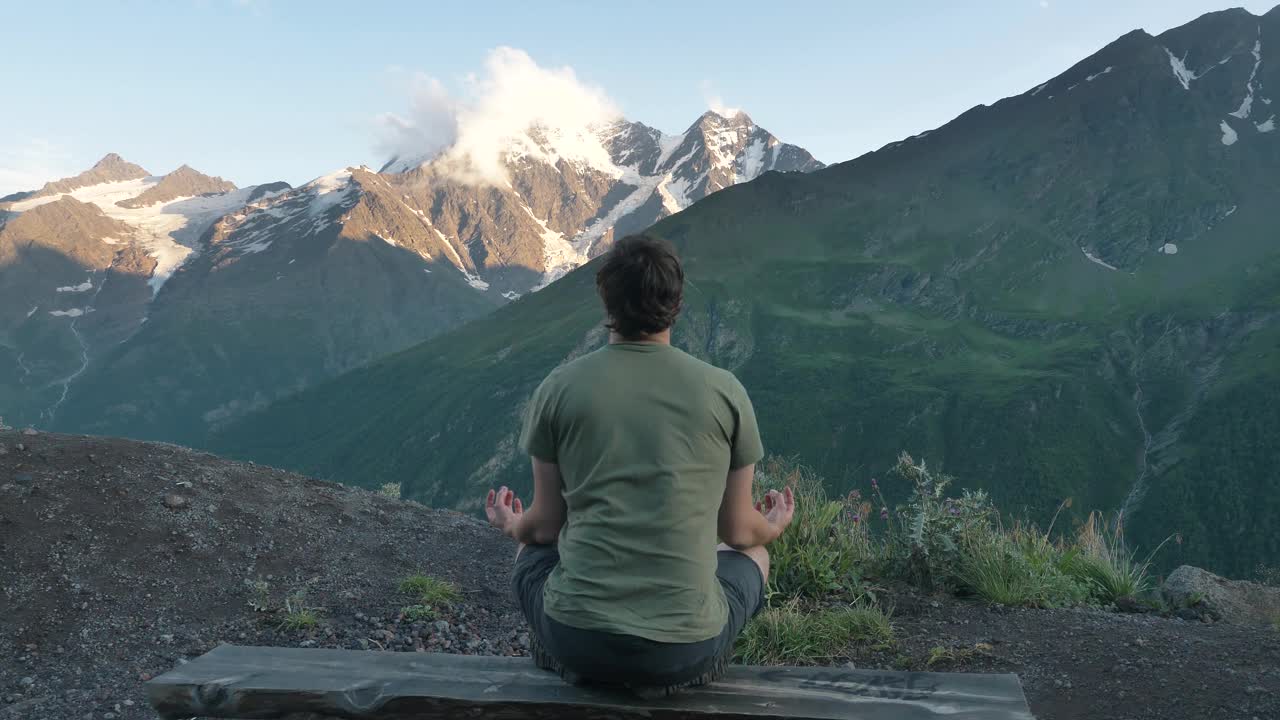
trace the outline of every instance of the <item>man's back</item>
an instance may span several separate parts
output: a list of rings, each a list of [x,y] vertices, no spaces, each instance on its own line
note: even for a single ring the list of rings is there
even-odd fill
[[[714,368],[666,344],[619,341],[558,369],[545,381],[531,401],[522,443],[533,456],[559,465],[568,517],[559,539],[561,562],[545,584],[545,611],[558,621],[575,627],[636,636],[660,642],[695,642],[716,636],[724,626],[728,610],[716,574],[716,522],[728,470],[757,462],[763,453],[749,401],[741,385],[730,373]]]

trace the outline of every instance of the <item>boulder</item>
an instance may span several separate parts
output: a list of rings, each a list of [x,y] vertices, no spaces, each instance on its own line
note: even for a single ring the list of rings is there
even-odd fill
[[[1166,601],[1176,608],[1193,608],[1219,620],[1235,624],[1262,624],[1269,625],[1280,621],[1280,588],[1270,587],[1253,582],[1228,580],[1200,568],[1184,565],[1172,572],[1162,586],[1162,593]]]

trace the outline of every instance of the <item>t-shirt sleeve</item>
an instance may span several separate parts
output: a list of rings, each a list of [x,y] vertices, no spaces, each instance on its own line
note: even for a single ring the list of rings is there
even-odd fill
[[[736,423],[731,441],[730,469],[736,469],[758,463],[764,456],[764,450],[752,404],[745,389],[735,377],[732,383],[731,401],[733,404]]]
[[[552,398],[553,392],[549,382],[544,380],[534,393],[526,408],[520,440],[520,444],[524,451],[531,456],[547,462],[558,462],[558,457]]]

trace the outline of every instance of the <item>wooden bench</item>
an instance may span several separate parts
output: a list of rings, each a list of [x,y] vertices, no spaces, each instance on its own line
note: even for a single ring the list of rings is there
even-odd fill
[[[887,672],[855,669],[733,666],[724,681],[657,700],[642,700],[627,694],[564,684],[558,677],[537,669],[529,659],[436,654],[258,647],[224,645],[147,683],[150,701],[164,718],[336,718],[389,720],[468,717],[500,720],[537,719],[596,720],[632,718],[651,720],[730,719],[919,720],[1033,720],[1016,675]]]

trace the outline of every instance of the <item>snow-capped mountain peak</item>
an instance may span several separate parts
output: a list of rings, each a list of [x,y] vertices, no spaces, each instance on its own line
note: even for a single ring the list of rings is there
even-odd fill
[[[752,179],[769,170],[810,171],[823,166],[802,149],[782,142],[741,112],[728,116],[709,110],[680,134],[669,135],[641,123],[618,119],[577,128],[559,128],[536,124],[507,139],[499,155],[507,178],[502,182],[478,182],[450,148],[432,159],[393,160],[383,167],[383,174],[407,189],[418,209],[451,238],[464,238],[478,274],[501,294],[522,294],[546,285],[602,251],[619,235],[638,231],[716,191]]]

